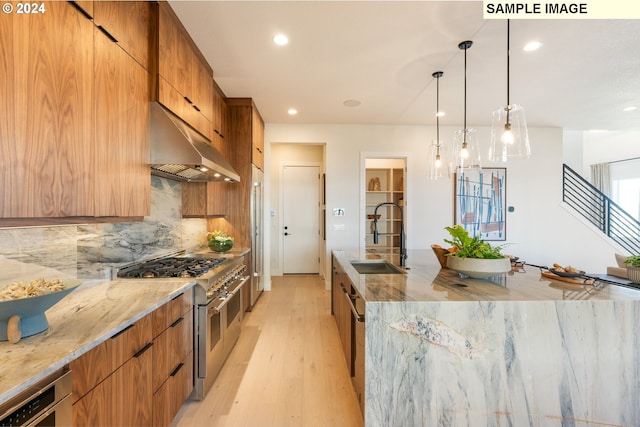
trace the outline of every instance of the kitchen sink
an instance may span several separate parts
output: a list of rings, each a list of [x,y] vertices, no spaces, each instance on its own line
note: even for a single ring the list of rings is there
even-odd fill
[[[351,265],[355,268],[358,273],[363,274],[406,274],[406,271],[386,261],[350,261]]]

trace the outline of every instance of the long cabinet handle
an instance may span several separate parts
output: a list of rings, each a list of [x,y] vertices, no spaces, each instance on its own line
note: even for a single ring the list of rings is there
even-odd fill
[[[110,39],[112,42],[117,43],[118,43],[118,40],[103,27],[104,26],[98,25],[97,27],[102,33],[106,35],[106,37]]]
[[[169,376],[172,377],[174,377],[181,369],[184,365],[184,363],[180,363],[171,373]]]
[[[349,305],[353,314],[353,316],[356,321],[357,322],[361,322],[361,323],[365,322],[365,318],[364,314],[359,314],[353,302],[353,300],[351,296],[345,291],[344,295],[349,303]]]
[[[169,326],[170,328],[174,328],[176,326],[184,320],[184,317],[180,317]]]
[[[129,330],[135,326],[135,324],[130,324],[122,330],[110,337],[110,339],[115,339]]]
[[[149,342],[141,349],[133,355],[134,358],[138,358],[153,346],[153,342]]]

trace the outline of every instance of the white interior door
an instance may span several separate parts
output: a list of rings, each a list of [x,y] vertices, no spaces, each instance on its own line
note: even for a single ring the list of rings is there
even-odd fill
[[[318,274],[320,265],[319,250],[320,227],[319,216],[320,170],[319,166],[284,166],[282,175],[283,219],[282,229],[283,247],[283,274]]]

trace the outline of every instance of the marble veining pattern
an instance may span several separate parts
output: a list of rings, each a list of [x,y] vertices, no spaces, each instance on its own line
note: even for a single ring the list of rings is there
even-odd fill
[[[0,249],[0,269],[3,259],[14,260],[37,266],[56,269],[66,276],[87,279],[111,279],[113,267],[147,258],[165,255],[183,250],[195,250],[206,246],[206,219],[181,219],[181,183],[151,175],[151,214],[141,222],[102,224],[92,224],[73,226],[29,227],[0,229],[0,239],[4,243]]]
[[[640,311],[635,301],[540,301],[536,302],[436,302],[370,303],[366,305],[366,348],[365,355],[366,395],[365,418],[367,426],[551,426],[558,425],[581,426],[640,426],[640,372],[638,356]]]

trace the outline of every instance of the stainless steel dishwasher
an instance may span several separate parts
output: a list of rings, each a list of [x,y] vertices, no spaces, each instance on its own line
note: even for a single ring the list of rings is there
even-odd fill
[[[345,291],[352,313],[352,329],[355,335],[352,341],[352,383],[355,390],[362,411],[364,412],[365,386],[365,302],[361,296],[350,286],[351,290],[350,294]]]

